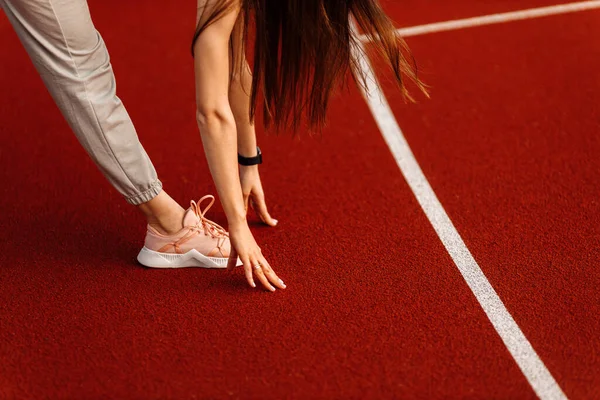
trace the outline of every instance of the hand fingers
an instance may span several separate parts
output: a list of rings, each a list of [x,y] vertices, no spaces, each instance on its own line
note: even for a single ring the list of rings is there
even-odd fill
[[[252,193],[252,202],[253,208],[256,212],[260,219],[266,224],[270,226],[276,226],[278,223],[278,221],[271,217],[268,211],[266,204],[265,197],[263,193]]]
[[[271,267],[270,265],[264,257],[262,257],[261,265],[262,267],[263,272],[267,278],[272,284],[278,288],[283,289],[287,288],[286,287],[286,286],[282,279],[279,278]]]
[[[245,275],[248,282],[251,287],[255,288],[257,286],[256,285],[253,278],[253,265],[248,258],[244,258],[246,259],[242,259]]]
[[[266,289],[272,292],[276,290],[270,283],[265,274],[263,271],[263,266],[260,262],[256,261],[252,261],[253,270],[254,274]]]

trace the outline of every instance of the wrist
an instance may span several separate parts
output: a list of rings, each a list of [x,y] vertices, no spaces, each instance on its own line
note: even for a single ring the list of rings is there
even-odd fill
[[[240,143],[238,143],[238,154],[244,157],[253,157],[257,155],[257,145],[255,144],[247,145],[243,145]]]
[[[250,170],[258,170],[259,164],[249,165],[244,165],[240,164],[239,166],[241,170],[249,171]]]
[[[248,157],[238,153],[238,163],[241,165],[246,166],[250,166],[257,165],[262,163],[262,154],[260,148],[257,146],[252,156]]]
[[[233,232],[238,232],[245,229],[249,230],[249,228],[246,217],[242,219],[236,218],[232,219],[228,219],[228,229],[230,233]]]
[[[245,225],[247,225],[247,218],[245,209],[240,211],[236,211],[235,213],[231,213],[227,215],[227,219],[229,228],[230,230],[233,228],[239,227]]]

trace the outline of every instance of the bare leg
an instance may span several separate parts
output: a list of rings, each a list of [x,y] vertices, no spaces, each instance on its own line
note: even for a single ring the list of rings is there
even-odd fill
[[[138,208],[146,217],[149,225],[150,225],[161,233],[166,234],[172,234],[177,232],[183,228],[182,222],[185,210],[163,190],[158,195],[151,200],[138,206]]]

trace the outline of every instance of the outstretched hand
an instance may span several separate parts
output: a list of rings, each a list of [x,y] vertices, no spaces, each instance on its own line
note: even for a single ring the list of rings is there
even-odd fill
[[[252,207],[262,222],[267,225],[273,227],[277,225],[278,221],[270,216],[266,205],[264,191],[262,187],[257,164],[252,166],[240,166],[240,178],[246,210],[248,209],[248,204]]]
[[[256,277],[266,289],[273,292],[276,288],[285,289],[286,287],[284,283],[275,273],[263,255],[261,249],[257,244],[247,224],[246,222],[235,227],[230,227],[229,235],[231,243],[231,251],[229,256],[228,265],[229,270],[233,269],[236,265],[238,257],[243,264],[246,278],[250,286],[255,287],[254,277]]]

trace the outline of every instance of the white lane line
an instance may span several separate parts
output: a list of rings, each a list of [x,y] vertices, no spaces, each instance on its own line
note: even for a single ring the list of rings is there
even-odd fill
[[[560,14],[570,13],[596,9],[600,8],[600,0],[585,1],[523,10],[476,17],[429,24],[398,29],[397,31],[400,36],[407,37],[421,35],[438,32],[447,31],[500,23],[550,16]],[[370,39],[365,35],[360,35],[361,41],[367,41]]]
[[[565,395],[531,345],[501,300],[466,246],[444,209],[423,173],[406,140],[377,81],[372,67],[364,52],[364,45],[358,41],[358,46],[353,50],[360,60],[360,65],[367,78],[367,86],[363,93],[376,122],[401,171],[434,229],[492,324],[533,389],[540,399],[566,399]]]

